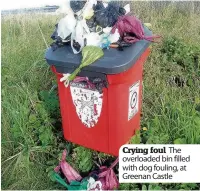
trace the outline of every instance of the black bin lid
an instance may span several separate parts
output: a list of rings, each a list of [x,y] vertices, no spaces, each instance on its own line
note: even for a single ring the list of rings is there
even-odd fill
[[[104,56],[92,64],[88,66],[83,68],[82,70],[87,71],[99,73],[110,74],[115,74],[120,73],[127,70],[132,67],[132,66],[147,48],[150,44],[150,42],[145,40],[138,41],[140,42],[135,43],[129,47],[124,48],[124,51],[120,51],[115,48],[112,48],[104,50]],[[45,55],[45,58],[48,64],[59,68],[59,72],[67,73],[68,72],[70,73],[80,65],[82,57],[81,53],[77,54],[74,54],[71,48],[72,47],[68,45],[59,48],[54,51],[53,52],[52,48],[48,48]],[[144,27],[145,35],[147,36],[151,36],[152,32],[146,27]]]

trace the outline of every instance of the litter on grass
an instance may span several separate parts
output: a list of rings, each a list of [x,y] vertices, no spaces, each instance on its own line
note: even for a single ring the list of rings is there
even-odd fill
[[[110,167],[103,166],[101,167],[97,170],[96,171],[92,171],[89,175],[83,178],[81,177],[79,173],[70,166],[66,161],[66,156],[67,152],[68,151],[64,150],[62,155],[62,159],[60,163],[54,170],[51,175],[52,180],[56,181],[69,190],[89,190],[87,191],[94,190],[110,190],[117,189],[119,186],[119,182],[115,174],[113,169],[118,163],[118,158],[112,163]],[[64,177],[60,177],[63,175],[64,173]]]

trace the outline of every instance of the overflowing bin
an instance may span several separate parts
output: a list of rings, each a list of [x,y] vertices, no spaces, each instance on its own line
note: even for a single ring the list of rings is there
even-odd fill
[[[59,48],[54,51],[50,47],[47,51],[45,57],[47,62],[52,68],[57,77],[60,105],[62,120],[63,131],[65,139],[74,143],[99,151],[117,156],[118,156],[119,149],[123,144],[127,143],[134,134],[136,130],[140,128],[140,118],[142,102],[142,81],[143,65],[150,52],[149,46],[151,42],[144,40],[140,40],[122,51],[112,48],[104,50],[104,56],[93,64],[83,68],[76,79],[70,82],[70,85],[66,88],[60,80],[65,73],[72,73],[79,65],[81,61],[81,54],[74,54],[70,46],[64,46]],[[145,36],[151,36],[152,32],[145,27]]]

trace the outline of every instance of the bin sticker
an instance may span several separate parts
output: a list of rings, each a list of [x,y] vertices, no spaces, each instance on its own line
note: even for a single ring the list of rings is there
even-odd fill
[[[139,109],[139,91],[140,81],[139,81],[133,85],[129,88],[129,98],[128,113],[128,120],[132,119],[138,111]]]
[[[103,99],[103,93],[98,92],[100,91],[95,90],[87,89],[89,88],[80,87],[80,83],[76,85],[73,83],[74,84],[70,84],[70,89],[72,97],[73,102],[75,106],[77,114],[79,118],[85,126],[89,128],[94,127],[97,123],[100,116],[101,111],[102,107]]]

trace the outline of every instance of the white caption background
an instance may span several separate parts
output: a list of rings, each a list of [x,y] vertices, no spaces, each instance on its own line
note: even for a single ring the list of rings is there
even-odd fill
[[[119,153],[119,182],[122,183],[200,183],[200,145],[161,145],[157,144],[153,145],[138,145],[129,144],[121,146]]]

